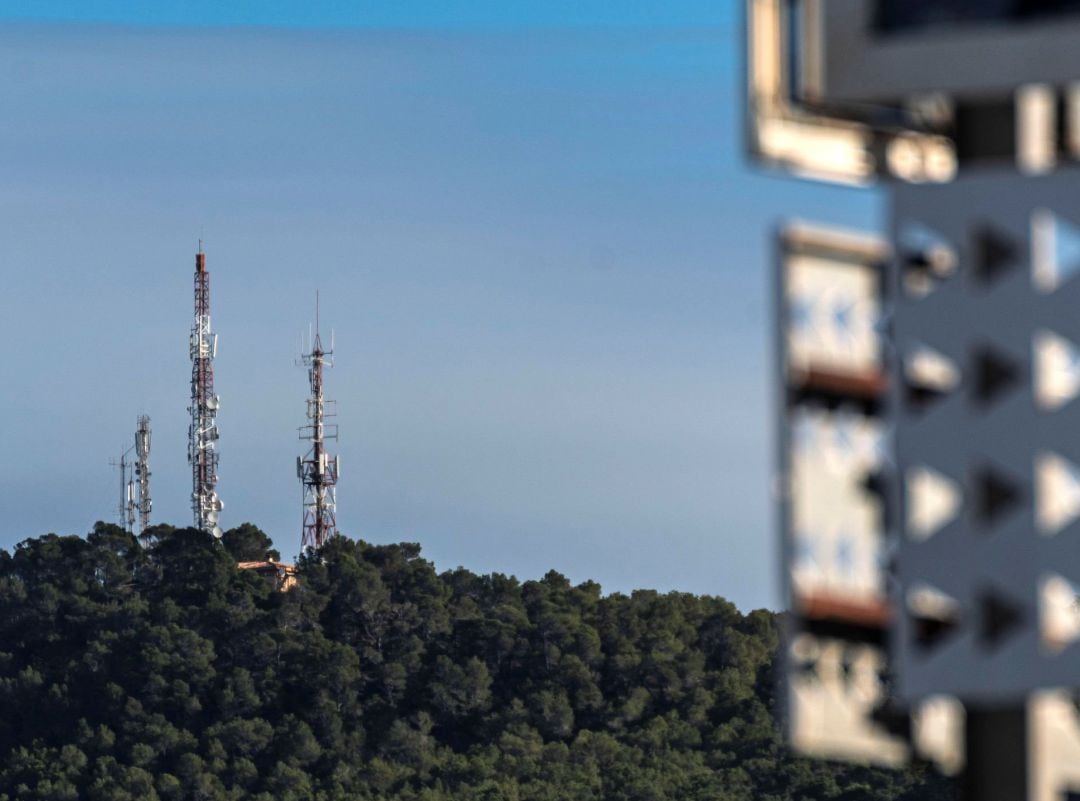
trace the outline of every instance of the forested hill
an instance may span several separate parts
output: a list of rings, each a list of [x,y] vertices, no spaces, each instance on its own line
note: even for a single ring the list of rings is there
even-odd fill
[[[461,569],[438,574],[415,545],[375,546],[338,537],[299,565],[299,585],[289,593],[276,592],[265,578],[234,567],[237,560],[264,559],[271,542],[250,524],[227,532],[223,547],[197,531],[158,527],[159,544],[146,552],[116,526],[98,524],[87,538],[46,535],[0,553],[0,799],[123,801],[258,799],[262,801],[393,799],[484,801],[795,801],[947,798],[945,785],[927,775],[829,766],[787,756],[773,721],[777,619],[765,610],[744,615],[722,598],[644,591],[604,596],[595,582],[573,586],[557,572],[527,583],[500,575],[480,576]]]

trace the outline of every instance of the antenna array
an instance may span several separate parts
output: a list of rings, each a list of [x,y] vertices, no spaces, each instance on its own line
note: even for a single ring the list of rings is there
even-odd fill
[[[201,242],[195,260],[194,287],[194,316],[189,339],[189,354],[192,362],[188,458],[192,471],[191,502],[195,527],[220,539],[223,533],[218,521],[223,505],[217,494],[219,455],[216,448],[219,433],[216,419],[221,400],[214,390],[213,364],[217,350],[217,336],[211,328],[209,275]],[[303,517],[301,547],[303,551],[316,550],[337,534],[336,513],[336,489],[340,465],[339,456],[327,453],[326,442],[338,438],[338,424],[326,421],[336,418],[336,402],[326,398],[324,392],[324,368],[333,366],[334,338],[331,330],[329,350],[324,348],[319,327],[319,301],[317,292],[315,324],[308,337],[309,346],[301,340],[301,357],[296,363],[308,369],[310,395],[307,401],[307,424],[299,428],[299,438],[311,443],[306,455],[297,458],[297,475],[303,489]],[[151,426],[149,415],[138,416],[134,444],[126,449],[112,465],[119,467],[121,478],[121,497],[118,509],[120,524],[127,532],[134,533],[138,515],[140,544],[151,545],[146,533],[150,527],[152,505],[150,483]],[[133,449],[137,455],[133,463],[128,459]]]
[[[140,540],[144,538],[146,531],[150,524],[150,518],[152,507],[150,488],[150,476],[149,459],[151,443],[150,417],[146,415],[139,415],[137,422],[137,428],[135,436],[136,461],[135,468],[135,480],[138,486],[137,509],[139,517],[139,532]]]
[[[196,256],[196,270],[194,276],[194,319],[189,342],[192,365],[191,394],[188,459],[192,468],[193,486],[191,497],[195,528],[209,532],[219,539],[223,535],[217,520],[223,505],[216,492],[218,459],[215,443],[219,437],[216,418],[220,402],[219,396],[214,393],[213,364],[217,348],[217,337],[211,331],[209,273],[205,267],[205,256],[201,247]]]
[[[307,424],[299,429],[301,439],[311,441],[311,446],[306,456],[297,458],[297,474],[303,488],[303,521],[301,546],[304,551],[318,549],[336,533],[336,485],[339,473],[339,457],[328,454],[325,448],[325,440],[338,439],[337,423],[327,423],[325,419],[337,417],[335,402],[324,397],[323,370],[325,366],[333,366],[333,332],[329,350],[323,350],[318,323],[318,294],[316,300],[316,321],[310,349],[300,357],[298,365],[307,367],[311,394],[307,401]]]
[[[120,527],[129,533],[133,533],[135,524],[134,479],[132,473],[132,465],[127,458],[135,446],[129,446],[118,459],[110,460],[110,465],[119,469],[120,479],[120,498],[117,508],[117,516]]]

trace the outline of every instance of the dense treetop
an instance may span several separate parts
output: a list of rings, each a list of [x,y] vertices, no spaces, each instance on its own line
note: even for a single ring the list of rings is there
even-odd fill
[[[251,524],[227,532],[222,544],[195,530],[156,527],[157,544],[146,550],[118,527],[98,523],[88,537],[46,535],[0,553],[0,801],[164,801],[405,799],[419,801],[766,801],[944,799],[948,787],[928,774],[850,768],[788,756],[773,721],[778,618],[765,610],[744,615],[722,598],[645,591],[604,596],[592,581],[575,586],[553,571],[537,582],[457,570],[438,574],[414,544],[376,546],[339,537],[298,564],[299,585],[288,593],[276,592],[266,578],[235,568],[236,561],[267,558],[271,541]]]

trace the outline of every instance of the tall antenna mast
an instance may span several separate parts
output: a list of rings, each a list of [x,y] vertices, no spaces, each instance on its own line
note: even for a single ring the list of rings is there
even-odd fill
[[[325,440],[336,440],[338,435],[336,423],[326,423],[326,418],[336,418],[336,402],[324,398],[323,366],[333,366],[333,336],[329,351],[323,349],[318,325],[319,305],[317,292],[316,299],[316,323],[310,351],[302,354],[298,364],[308,368],[311,395],[307,401],[307,424],[299,429],[301,439],[311,441],[311,446],[306,456],[297,458],[297,474],[303,488],[303,509],[302,550],[306,551],[320,548],[325,542],[337,533],[336,520],[336,485],[339,473],[339,458],[328,454],[325,448]]]
[[[120,527],[129,533],[133,533],[135,522],[134,481],[132,474],[131,464],[127,461],[127,457],[135,447],[130,445],[121,455],[118,460],[110,460],[111,465],[119,468],[120,480],[120,500],[117,506],[117,515]]]
[[[216,494],[218,458],[215,444],[220,435],[215,420],[220,401],[214,392],[213,363],[217,348],[217,336],[211,332],[209,278],[200,240],[194,277],[194,319],[190,336],[190,357],[192,362],[191,395],[188,459],[192,469],[193,487],[191,496],[195,527],[219,538],[223,535],[217,519],[224,505]]]
[[[137,420],[137,428],[135,436],[136,463],[135,468],[135,476],[138,486],[138,494],[137,507],[139,518],[139,536],[142,541],[149,526],[152,507],[150,488],[150,475],[149,461],[151,442],[150,418],[146,415],[140,415]]]

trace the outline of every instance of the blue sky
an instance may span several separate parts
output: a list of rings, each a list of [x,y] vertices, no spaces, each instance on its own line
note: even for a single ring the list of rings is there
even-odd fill
[[[289,556],[299,548],[300,494],[294,471],[307,379],[293,363],[320,288],[324,324],[336,328],[338,361],[327,382],[341,414],[339,520],[344,532],[375,541],[418,540],[437,565],[537,577],[550,568],[621,591],[645,587],[721,594],[745,608],[778,603],[769,484],[769,240],[779,218],[796,216],[859,227],[875,226],[880,211],[875,193],[812,185],[748,169],[741,157],[737,34],[733,4],[508,3],[179,3],[162,10],[135,3],[11,3],[0,0],[0,134],[3,312],[10,342],[0,400],[6,419],[0,475],[1,547],[47,531],[83,534],[97,518],[112,519],[118,483],[107,462],[130,441],[139,412],[152,417],[155,518],[182,524],[190,519],[185,451],[192,257],[198,237],[205,239],[218,333],[223,524],[256,521]]]
[[[167,3],[147,3],[134,0],[2,0],[0,12],[5,18],[44,21],[84,21],[163,26],[240,26],[321,27],[432,28],[461,30],[588,26],[616,27],[659,26],[711,26],[731,23],[736,5],[722,0],[681,0],[677,2],[645,2],[641,0],[525,0],[516,3],[503,0],[469,0],[453,3],[442,0],[262,0],[183,0]]]

